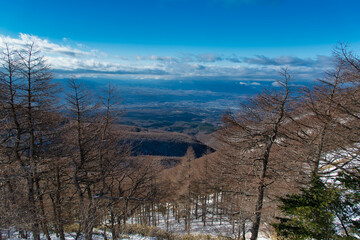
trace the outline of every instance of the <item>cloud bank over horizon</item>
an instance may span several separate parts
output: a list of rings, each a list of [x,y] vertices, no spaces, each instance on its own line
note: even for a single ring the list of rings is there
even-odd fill
[[[264,81],[273,81],[280,78],[279,73],[285,66],[294,76],[297,81],[312,81],[323,76],[324,72],[332,68],[333,62],[332,57],[328,56],[319,55],[314,58],[302,58],[295,56],[284,56],[270,57],[263,55],[243,56],[239,53],[235,52],[231,54],[206,52],[202,53],[180,52],[175,55],[165,55],[156,53],[148,55],[143,55],[139,54],[131,56],[124,56],[111,52],[101,51],[97,49],[92,49],[81,43],[73,43],[64,37],[62,42],[56,43],[49,40],[32,35],[20,33],[18,37],[13,37],[0,35],[0,48],[4,49],[7,43],[11,49],[20,49],[30,42],[34,42],[54,70],[56,78],[66,78],[70,77],[81,78],[105,78],[131,80],[132,79],[140,79],[187,80],[229,80],[246,82],[248,84],[256,85]]]

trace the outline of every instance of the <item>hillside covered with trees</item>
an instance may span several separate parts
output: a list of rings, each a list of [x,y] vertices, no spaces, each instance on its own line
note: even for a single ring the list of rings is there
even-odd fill
[[[35,43],[30,43],[22,49],[14,49],[9,44],[0,57],[0,231],[5,235],[8,229],[14,229],[23,237],[29,237],[38,240],[43,236],[50,240],[55,232],[57,238],[64,240],[67,232],[73,232],[75,239],[92,239],[95,229],[102,229],[105,239],[108,232],[112,239],[118,239],[125,226],[135,223],[150,226],[159,226],[161,221],[165,230],[171,230],[171,217],[183,228],[183,232],[191,234],[193,222],[198,221],[204,226],[227,223],[231,228],[229,233],[218,233],[231,238],[255,240],[267,234],[283,239],[360,239],[360,211],[360,58],[342,44],[334,52],[335,61],[332,71],[326,73],[324,78],[316,80],[311,87],[298,86],[291,72],[284,68],[276,88],[268,89],[241,102],[239,111],[223,115],[223,126],[212,135],[216,139],[215,150],[184,134],[148,131],[140,128],[131,130],[119,125],[119,118],[122,114],[120,101],[121,91],[108,84],[98,96],[91,94],[77,79],[69,79],[66,97],[60,101],[58,93],[62,91],[53,81],[54,75],[44,56],[38,50]]]

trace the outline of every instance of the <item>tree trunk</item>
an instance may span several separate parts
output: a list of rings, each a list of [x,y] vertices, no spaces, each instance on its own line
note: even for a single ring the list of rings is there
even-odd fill
[[[195,198],[195,218],[198,219],[198,195],[196,195]]]
[[[110,221],[111,227],[112,239],[117,239],[118,236],[117,235],[115,225],[115,218],[114,213],[112,209],[110,209]]]
[[[40,234],[39,223],[37,214],[34,193],[35,195],[34,188],[34,183],[33,178],[29,172],[28,174],[27,180],[28,194],[28,201],[30,210],[29,210],[31,218],[32,223],[31,224],[31,232],[32,230],[34,240],[40,240]]]
[[[202,199],[202,216],[203,226],[206,226],[206,222],[207,206],[207,196],[205,195]]]
[[[242,222],[242,230],[243,240],[246,240],[246,222],[244,219]]]
[[[258,198],[256,203],[255,212],[255,220],[253,223],[252,230],[251,228],[252,235],[250,239],[251,240],[255,240],[257,239],[261,221],[261,216],[262,212],[264,195],[265,187],[265,180],[269,155],[272,142],[268,145],[268,149],[265,154],[265,156],[263,160],[263,167],[262,174],[258,188]]]
[[[40,180],[37,178],[35,181],[36,185],[36,189],[37,197],[39,200],[40,207],[41,213],[41,224],[42,230],[45,235],[47,240],[51,240],[51,238],[48,230],[47,223],[43,198],[43,196],[40,189]]]

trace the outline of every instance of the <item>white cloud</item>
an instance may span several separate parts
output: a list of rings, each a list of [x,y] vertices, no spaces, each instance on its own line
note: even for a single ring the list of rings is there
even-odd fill
[[[272,81],[272,86],[275,87],[281,87],[281,84],[277,81],[273,82]]]
[[[258,82],[242,82],[242,81],[238,83],[239,85],[248,86],[258,86],[262,85]]]
[[[3,48],[7,42],[13,48],[18,49],[23,47],[30,42],[35,42],[57,74],[61,73],[61,77],[68,75],[75,76],[108,77],[132,79],[164,79],[169,80],[174,79],[178,80],[187,79],[201,79],[236,80],[240,85],[255,86],[259,86],[262,81],[272,81],[279,77],[279,72],[283,64],[289,64],[289,71],[295,72],[294,78],[300,80],[307,80],[311,81],[319,77],[329,65],[330,59],[324,56],[319,56],[315,59],[302,59],[294,57],[283,56],[271,58],[264,56],[246,57],[240,57],[235,53],[229,55],[210,53],[203,54],[185,53],[180,53],[176,56],[151,54],[146,56],[127,57],[116,55],[108,54],[95,49],[88,49],[80,43],[73,43],[67,38],[63,38],[61,43],[55,43],[49,40],[27,34],[20,34],[16,39],[8,36],[0,35],[0,48]]]
[[[71,57],[86,56],[90,56],[94,54],[92,52],[82,51],[78,49],[73,48],[69,46],[62,45],[53,43],[46,39],[42,39],[36,36],[21,33],[18,38],[12,38],[8,36],[0,35],[0,48],[4,48],[5,44],[9,44],[13,48],[17,49],[21,48],[30,43],[34,42],[38,48],[42,51],[44,55],[55,54],[73,56]]]

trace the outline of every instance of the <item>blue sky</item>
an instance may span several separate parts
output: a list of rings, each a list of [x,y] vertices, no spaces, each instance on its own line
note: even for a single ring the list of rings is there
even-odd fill
[[[101,1],[67,0],[58,1],[32,0],[1,0],[0,5],[0,48],[6,42],[18,47],[30,40],[35,40],[60,77],[70,76],[83,77],[131,79],[218,79],[244,81],[271,81],[282,67],[287,66],[301,80],[312,80],[331,67],[331,51],[338,42],[349,42],[355,51],[360,48],[360,0],[194,0],[105,0]]]

